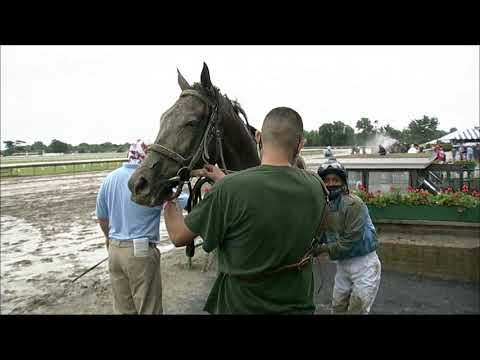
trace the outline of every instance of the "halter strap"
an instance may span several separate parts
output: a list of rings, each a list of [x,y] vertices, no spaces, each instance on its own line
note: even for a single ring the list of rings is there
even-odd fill
[[[177,153],[159,144],[154,144],[149,145],[149,150],[159,153],[173,160],[178,163],[183,164],[185,164],[187,160],[184,157]]]
[[[186,89],[188,90],[183,90],[181,94],[180,93],[180,97],[189,96],[194,96],[198,98],[208,105],[213,106],[213,103],[206,97],[199,92],[199,91],[191,89]]]

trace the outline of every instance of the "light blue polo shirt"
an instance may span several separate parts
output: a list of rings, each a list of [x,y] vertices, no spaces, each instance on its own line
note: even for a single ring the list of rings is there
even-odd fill
[[[162,207],[160,206],[152,208],[137,204],[131,200],[131,193],[128,187],[128,181],[133,172],[140,166],[137,164],[124,163],[121,167],[115,170],[108,175],[103,182],[97,195],[96,208],[96,216],[100,219],[107,219],[109,222],[109,239],[120,240],[131,240],[139,238],[147,238],[152,242],[159,242],[160,236],[159,237],[160,218]],[[188,197],[186,194],[182,193],[178,199],[181,206],[185,208]]]

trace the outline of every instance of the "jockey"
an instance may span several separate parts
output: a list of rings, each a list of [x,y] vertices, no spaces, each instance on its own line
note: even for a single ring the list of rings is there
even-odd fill
[[[318,172],[329,191],[329,201],[327,221],[327,231],[323,233],[321,243],[316,249],[316,254],[327,253],[332,260],[336,260],[337,264],[332,305],[335,313],[368,313],[374,301],[379,287],[381,274],[381,265],[376,252],[378,244],[376,232],[369,215],[368,209],[361,199],[349,192],[347,184],[347,171],[335,158],[331,158],[319,167]]]

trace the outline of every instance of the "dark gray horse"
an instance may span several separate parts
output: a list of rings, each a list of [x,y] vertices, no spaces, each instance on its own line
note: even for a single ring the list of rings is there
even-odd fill
[[[128,186],[132,193],[132,200],[142,205],[149,206],[155,206],[160,204],[171,196],[172,188],[179,183],[171,180],[180,174],[184,181],[191,177],[191,170],[203,167],[206,162],[213,164],[224,164],[228,170],[240,170],[259,165],[260,161],[254,136],[254,128],[249,125],[245,115],[238,103],[230,101],[227,96],[222,96],[219,91],[211,82],[208,67],[204,64],[201,76],[201,82],[190,85],[178,71],[178,82],[182,92],[178,100],[160,118],[160,128],[155,143],[151,145],[146,158],[131,177]],[[240,118],[240,114],[244,115],[246,123]],[[178,174],[181,169],[185,171]]]
[[[132,193],[132,200],[142,205],[149,206],[157,206],[172,196],[172,189],[183,181],[188,181],[191,177],[191,170],[203,167],[204,163],[218,164],[231,171],[236,171],[260,165],[260,160],[255,139],[255,128],[249,125],[245,112],[237,102],[229,100],[226,95],[222,96],[218,88],[212,85],[208,68],[205,62],[201,75],[201,82],[190,85],[183,77],[178,70],[178,82],[182,92],[175,104],[162,115],[160,121],[160,129],[155,142],[151,145],[147,156],[140,166],[132,175],[128,184],[129,188]],[[305,170],[305,164],[302,158],[298,155],[294,165]],[[241,119],[240,115],[244,116],[245,122]]]
[[[226,95],[222,96],[219,90],[211,83],[208,66],[204,63],[200,82],[190,86],[178,70],[178,82],[182,92],[176,103],[161,116],[159,132],[155,141],[150,147],[146,158],[132,175],[128,183],[132,196],[132,200],[139,204],[147,206],[157,206],[179,194],[184,183],[192,178],[192,170],[203,167],[207,163],[220,165],[224,170],[235,171],[257,166],[260,162],[255,136],[256,129],[249,125],[245,112],[236,101],[230,101]],[[192,242],[186,250],[190,265],[196,249]],[[295,160],[295,166],[305,169],[305,164],[299,155]],[[209,268],[209,256],[207,258],[204,270]],[[172,195],[173,187],[177,187],[177,193]],[[198,182],[193,189],[194,194],[198,184],[203,182]],[[245,122],[241,119],[240,114],[244,117]]]

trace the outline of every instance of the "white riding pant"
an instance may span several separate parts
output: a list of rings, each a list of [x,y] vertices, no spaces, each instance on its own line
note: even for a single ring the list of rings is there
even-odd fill
[[[379,288],[381,276],[381,264],[376,252],[376,250],[366,255],[345,260],[337,261],[337,269],[335,279],[332,304],[334,313],[345,313],[368,314],[375,299]]]

